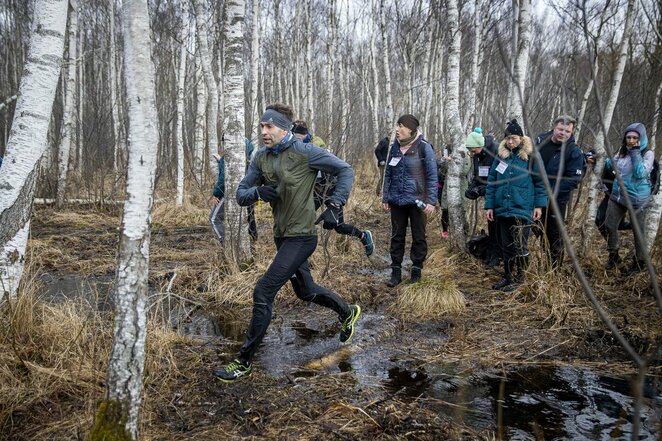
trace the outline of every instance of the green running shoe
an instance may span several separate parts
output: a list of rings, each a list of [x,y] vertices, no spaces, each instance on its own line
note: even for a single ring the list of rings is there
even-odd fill
[[[342,322],[340,334],[339,338],[342,343],[346,343],[353,337],[355,328],[355,324],[359,317],[361,313],[361,309],[359,305],[350,305],[350,315]]]
[[[233,361],[224,366],[217,370],[213,370],[213,376],[219,380],[225,383],[231,383],[240,379],[243,377],[247,377],[251,375],[252,369],[252,363],[243,363],[238,359],[234,359]]]

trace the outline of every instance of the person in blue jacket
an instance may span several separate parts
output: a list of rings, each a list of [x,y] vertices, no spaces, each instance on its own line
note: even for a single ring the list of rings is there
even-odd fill
[[[645,126],[640,123],[633,123],[625,129],[621,147],[612,160],[607,160],[605,166],[608,170],[617,169],[635,213],[634,219],[630,219],[632,224],[636,222],[642,235],[638,236],[634,227],[635,255],[632,264],[626,271],[626,275],[633,275],[640,272],[644,268],[647,249],[645,241],[646,235],[646,212],[651,203],[651,188],[650,175],[655,160],[653,152],[647,149],[648,141]],[[626,202],[617,178],[615,178],[606,213],[607,245],[609,256],[606,268],[611,269],[615,268],[621,260],[619,254],[619,225],[627,212]]]
[[[387,285],[392,288],[401,282],[402,273],[401,268],[404,255],[407,227],[411,222],[412,243],[410,256],[412,261],[411,276],[411,283],[420,282],[423,265],[427,255],[426,227],[427,217],[433,213],[437,199],[437,170],[436,159],[432,146],[426,141],[418,130],[419,122],[413,115],[405,114],[397,120],[396,139],[391,147],[386,166],[382,199],[384,210],[390,210],[392,228],[390,250],[392,273]]]
[[[217,162],[219,169],[217,181],[214,186],[211,201],[210,223],[222,247],[224,241],[225,232],[224,227],[224,200],[225,193],[224,170],[224,158],[215,153],[213,156]],[[252,241],[257,240],[258,235],[254,212],[254,204],[247,207],[248,234]],[[254,150],[254,144],[245,137],[245,152],[247,164],[249,163]]]
[[[529,259],[528,246],[528,238],[532,222],[540,219],[543,207],[547,206],[547,196],[534,157],[535,153],[531,139],[523,134],[523,130],[514,118],[506,125],[505,138],[498,147],[497,154],[489,170],[484,206],[488,222],[496,221],[498,243],[501,249],[504,268],[503,279],[491,287],[505,292],[513,291],[524,281]],[[513,274],[516,267],[517,273]]]
[[[561,115],[555,119],[553,129],[537,136],[535,141],[536,151],[540,156],[545,167],[544,170],[548,178],[561,214],[561,224],[565,223],[566,208],[571,198],[572,191],[580,184],[584,171],[585,157],[583,152],[575,142],[573,132],[577,124],[575,119],[568,115]],[[533,230],[538,234],[544,236],[543,244],[548,250],[553,269],[557,267],[562,263],[564,246],[561,230],[550,206],[543,207],[541,219],[542,228]]]

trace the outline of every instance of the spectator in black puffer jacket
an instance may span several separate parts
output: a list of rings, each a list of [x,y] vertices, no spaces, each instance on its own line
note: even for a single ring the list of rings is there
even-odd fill
[[[573,131],[576,125],[576,121],[573,117],[566,115],[555,118],[553,130],[538,135],[535,140],[536,151],[541,157],[561,215],[560,221],[564,225],[567,204],[571,199],[571,193],[579,184],[583,176],[584,164],[584,154],[574,140]],[[543,208],[540,228],[535,228],[534,232],[539,236],[544,236],[543,245],[548,247],[552,268],[558,267],[563,259],[563,247],[562,232],[548,202],[547,207]]]
[[[472,166],[471,179],[464,195],[469,199],[474,200],[485,196],[488,174],[493,161],[497,153],[497,146],[492,135],[483,136],[482,129],[476,128],[473,132],[468,135],[466,139],[465,144],[472,158]],[[486,254],[485,263],[491,267],[498,265],[500,258],[501,251],[496,240],[497,234],[495,221],[487,221],[488,229],[489,245]]]

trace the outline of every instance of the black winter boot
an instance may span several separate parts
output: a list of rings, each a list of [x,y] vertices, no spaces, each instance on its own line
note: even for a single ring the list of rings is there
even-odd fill
[[[402,273],[401,268],[399,267],[392,267],[392,271],[390,279],[387,283],[388,288],[389,287],[394,287],[400,283],[401,283]]]
[[[617,267],[617,266],[621,261],[621,259],[618,251],[610,251],[609,254],[608,261],[605,266],[605,269],[610,270],[611,270]]]
[[[420,267],[412,266],[411,271],[410,280],[411,278],[411,283],[416,283],[420,281],[421,279],[421,274],[422,270]]]
[[[625,271],[625,275],[628,276],[632,276],[637,274],[641,272],[646,266],[646,264],[644,260],[637,260],[635,259],[630,267]]]
[[[512,271],[513,263],[512,259],[507,259],[509,260],[504,260],[504,272],[502,280],[492,285],[492,289],[497,290],[502,290],[506,286],[510,285],[512,282]]]

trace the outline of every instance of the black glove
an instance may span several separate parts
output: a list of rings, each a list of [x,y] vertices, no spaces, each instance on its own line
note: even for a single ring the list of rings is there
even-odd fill
[[[342,223],[341,218],[341,214],[342,212],[340,207],[329,205],[325,211],[319,216],[314,225],[320,224],[318,223],[323,222],[323,228],[329,230],[333,229]]]
[[[263,201],[268,202],[272,202],[277,198],[278,194],[277,188],[274,186],[264,185],[257,188],[258,198]]]

